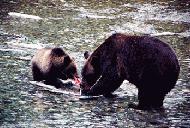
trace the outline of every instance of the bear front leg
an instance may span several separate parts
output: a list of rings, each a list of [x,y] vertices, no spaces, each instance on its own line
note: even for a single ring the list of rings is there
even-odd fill
[[[43,82],[48,85],[52,85],[56,87],[57,88],[61,88],[63,84],[59,79],[55,78],[54,78],[49,79],[51,78],[47,79]]]
[[[118,88],[119,88],[122,83],[124,79],[120,77],[119,76],[117,72],[116,68],[110,67],[111,68],[107,68],[107,69],[102,75],[100,79],[99,77],[99,79],[91,88],[89,92],[92,95],[104,95],[106,97],[111,98],[116,97],[111,93],[113,92]]]
[[[33,80],[35,81],[39,81],[43,80],[43,75],[38,67],[34,64],[32,66],[32,72]]]

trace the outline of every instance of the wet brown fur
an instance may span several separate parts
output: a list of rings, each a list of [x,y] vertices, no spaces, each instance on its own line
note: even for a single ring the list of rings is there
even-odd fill
[[[60,81],[59,83],[58,79],[62,79],[64,80],[69,79],[74,79],[74,77],[78,77],[77,69],[75,64],[73,60],[60,48],[44,48],[39,50],[38,50],[32,59],[31,64],[32,62],[32,71],[33,79],[36,81],[40,81],[45,80],[45,83],[53,85],[59,88],[60,86]]]
[[[138,89],[139,108],[148,108],[152,107],[154,108],[162,106],[165,95],[174,87],[178,77],[180,68],[177,58],[174,52],[169,45],[163,42],[156,38],[148,36],[129,36],[122,34],[118,33],[114,34],[105,40],[105,42],[98,47],[87,60],[82,70],[82,82],[81,86],[85,88],[91,87],[89,93],[93,95],[106,95],[116,90],[121,84],[123,80],[127,80],[135,85]]]

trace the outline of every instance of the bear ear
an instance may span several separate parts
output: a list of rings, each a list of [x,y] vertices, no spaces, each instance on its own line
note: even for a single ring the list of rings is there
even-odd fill
[[[68,66],[71,61],[70,57],[69,56],[65,56],[64,59],[64,66]]]
[[[51,53],[55,56],[62,56],[67,54],[62,50],[64,49],[58,48],[53,48]]]
[[[84,58],[87,59],[90,55],[88,51],[85,51],[84,54]]]

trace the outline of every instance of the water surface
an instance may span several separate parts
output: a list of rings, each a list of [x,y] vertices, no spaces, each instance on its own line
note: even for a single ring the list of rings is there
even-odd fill
[[[87,0],[75,0],[71,1],[67,0],[28,0],[24,1],[12,0],[9,1],[1,0],[0,5],[0,82],[0,126],[3,127],[92,127],[185,127],[190,127],[190,8],[190,2],[184,0],[166,1],[168,0],[154,1],[134,0],[128,1],[122,0],[118,1],[110,0],[101,0],[97,1]],[[109,36],[116,32],[120,32],[128,34],[141,35],[148,34],[156,37],[170,44],[175,51],[180,61],[181,71],[178,81],[175,87],[166,97],[164,101],[165,111],[141,111],[127,108],[129,102],[137,102],[137,88],[126,81],[121,86],[115,93],[120,96],[115,99],[106,99],[102,97],[97,100],[89,101],[79,101],[77,96],[70,94],[69,95],[58,92],[54,92],[50,89],[38,86],[31,83],[32,79],[30,67],[30,60],[37,49],[44,47],[51,47],[58,46],[64,48],[75,60],[78,66],[79,73],[84,62],[83,55],[84,51],[88,50],[92,51],[97,47]]]

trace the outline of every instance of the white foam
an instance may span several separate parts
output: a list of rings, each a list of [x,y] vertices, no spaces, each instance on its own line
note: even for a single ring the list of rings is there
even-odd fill
[[[127,22],[127,23],[121,26],[117,26],[111,27],[110,25],[110,29],[116,31],[114,32],[128,33],[132,33],[130,34],[135,33],[141,33],[148,34],[157,33],[157,32],[154,27],[153,25],[148,24],[144,24],[137,21],[136,21],[132,23],[131,22]]]
[[[7,52],[11,51],[16,52],[23,52],[25,51],[20,49],[16,49],[6,48],[7,49],[0,48],[0,51]]]
[[[121,14],[121,16],[128,16],[128,17],[138,21],[150,21],[148,20],[163,21],[180,22],[185,22],[190,23],[190,14],[187,12],[182,12],[171,10],[167,7],[169,6],[163,6],[156,4],[139,4],[137,3],[132,5],[130,4],[125,4],[122,6],[132,8],[139,10],[136,12],[129,12]]]
[[[102,16],[91,13],[87,13],[83,14],[79,14],[79,17],[83,17],[95,19],[115,19],[115,17],[111,16],[103,16],[102,14]]]
[[[143,24],[142,22],[134,21],[133,23],[127,22],[128,23],[121,25],[123,26],[110,26],[110,29],[113,30],[112,33],[118,32],[130,34],[140,33],[143,34],[147,34],[153,36],[173,36],[175,35],[183,37],[190,37],[190,31],[188,30],[184,32],[179,33],[171,32],[158,32],[153,25],[147,24]]]
[[[17,17],[26,19],[30,19],[41,20],[42,18],[38,16],[26,14],[14,12],[10,12],[7,14],[13,17]]]
[[[31,56],[21,57],[23,56],[19,57],[15,57],[16,59],[21,60],[30,61],[31,60]]]
[[[21,43],[18,39],[18,41],[13,40],[9,42],[7,42],[7,45],[10,47],[23,48],[28,48],[35,49],[39,49],[43,48],[43,45],[41,44],[33,44]]]
[[[178,33],[168,32],[162,32],[160,33],[154,33],[150,35],[153,36],[157,36],[170,35],[178,35]]]
[[[31,84],[43,87],[47,89],[48,89],[48,91],[56,93],[61,93],[62,94],[69,95],[80,96],[80,93],[79,92],[77,93],[73,91],[68,91],[67,89],[67,91],[60,89],[58,89],[51,85],[47,85],[41,82],[33,81],[29,81]]]
[[[165,32],[157,33],[149,34],[152,36],[169,36],[178,35],[184,37],[189,37],[190,36],[190,32],[186,31],[188,32],[177,33],[171,32]]]

